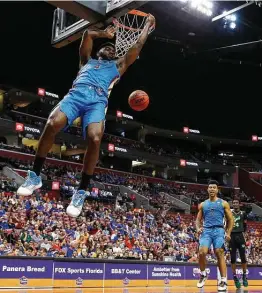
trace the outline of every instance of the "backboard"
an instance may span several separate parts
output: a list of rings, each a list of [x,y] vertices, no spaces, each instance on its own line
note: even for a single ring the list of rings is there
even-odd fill
[[[87,27],[97,28],[101,28],[112,22],[113,17],[118,17],[133,9],[135,9],[149,1],[116,0],[100,0],[96,1],[47,1],[58,8],[54,12],[52,31],[52,37],[51,44],[58,48],[65,46],[82,37],[82,34]]]

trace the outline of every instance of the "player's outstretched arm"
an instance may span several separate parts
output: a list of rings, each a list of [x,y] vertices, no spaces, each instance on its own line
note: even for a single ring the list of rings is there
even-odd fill
[[[234,224],[234,220],[232,212],[228,203],[229,202],[224,201],[223,204],[225,212],[225,216],[227,221],[226,230],[227,238],[230,239],[230,236],[233,229]]]
[[[129,66],[133,64],[139,55],[141,50],[143,47],[148,37],[151,27],[155,25],[155,19],[153,15],[149,14],[144,28],[136,43],[129,49],[126,55],[118,60],[119,71],[121,75],[123,75]]]
[[[109,26],[104,30],[86,30],[83,34],[82,39],[79,50],[80,60],[80,67],[86,64],[91,54],[93,46],[93,40],[99,38],[107,38],[111,39],[113,38],[115,33],[115,29],[113,26]]]
[[[202,233],[203,227],[202,227],[203,211],[203,205],[202,202],[199,206],[199,209],[196,220],[196,227],[197,233]]]

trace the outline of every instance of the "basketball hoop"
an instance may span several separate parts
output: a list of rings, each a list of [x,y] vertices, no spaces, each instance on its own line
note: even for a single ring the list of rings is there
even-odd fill
[[[136,43],[144,28],[148,16],[149,15],[145,13],[138,10],[132,10],[124,15],[118,18],[113,20],[113,22],[116,28],[116,41],[115,45],[116,53],[116,57],[123,57],[132,46]],[[155,29],[152,27],[149,32],[150,33]]]

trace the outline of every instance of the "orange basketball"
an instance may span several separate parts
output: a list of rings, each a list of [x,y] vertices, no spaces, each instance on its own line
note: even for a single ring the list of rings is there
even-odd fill
[[[135,90],[137,91],[132,92],[129,97],[128,102],[131,108],[136,111],[142,111],[146,109],[148,107],[149,103],[149,97],[147,93],[143,91],[139,90]]]

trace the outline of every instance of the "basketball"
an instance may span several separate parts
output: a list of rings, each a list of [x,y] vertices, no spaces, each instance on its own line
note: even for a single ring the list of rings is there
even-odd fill
[[[136,111],[142,111],[146,109],[148,107],[149,103],[149,97],[147,93],[143,91],[139,90],[135,90],[137,91],[132,92],[129,97],[128,102],[131,108]]]

